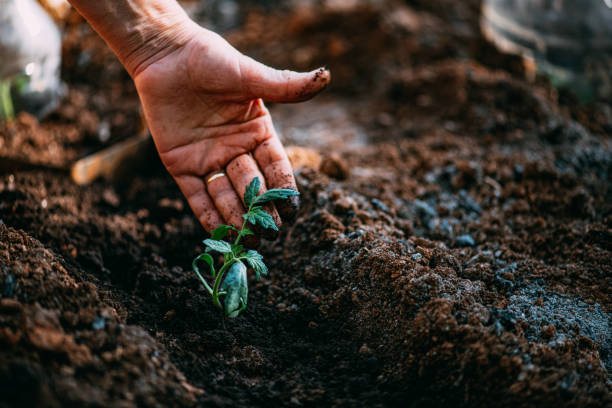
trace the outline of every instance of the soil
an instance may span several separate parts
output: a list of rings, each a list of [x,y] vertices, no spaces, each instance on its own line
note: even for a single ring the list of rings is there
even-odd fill
[[[242,2],[227,38],[243,52],[274,66],[306,70],[326,63],[334,75],[330,88],[316,100],[300,105],[270,107],[286,143],[318,149],[324,159],[295,171],[303,202],[295,223],[284,227],[279,238],[260,246],[271,275],[257,283],[251,275],[249,307],[238,319],[223,319],[189,267],[206,235],[154,153],[146,168],[119,183],[100,181],[86,187],[73,184],[65,169],[76,158],[136,132],[139,127],[138,99],[131,82],[105,45],[75,14],[65,26],[63,76],[70,90],[58,110],[41,122],[25,114],[0,128],[0,392],[0,406],[508,406],[612,407],[612,184],[612,110],[609,100],[579,105],[569,93],[553,89],[541,78],[529,82],[517,57],[502,54],[482,38],[478,26],[479,1],[314,1],[300,2]]]

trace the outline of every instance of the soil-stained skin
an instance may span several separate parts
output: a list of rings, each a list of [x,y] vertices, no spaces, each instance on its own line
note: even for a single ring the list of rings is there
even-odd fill
[[[277,238],[260,246],[271,275],[258,282],[251,277],[248,308],[237,320],[223,319],[190,269],[191,260],[204,249],[198,244],[207,236],[153,151],[144,170],[115,185],[101,181],[85,187],[76,187],[58,167],[96,147],[96,118],[119,130],[138,115],[132,84],[100,39],[73,18],[67,27],[63,73],[70,90],[59,111],[42,123],[24,115],[0,130],[0,157],[31,161],[35,166],[0,170],[0,406],[340,406],[363,407],[415,406],[504,407],[539,406],[599,407],[612,405],[611,373],[612,195],[612,117],[607,100],[579,106],[569,95],[523,79],[520,60],[497,52],[479,36],[477,0],[425,2],[357,2],[354,7],[323,6],[272,11],[265,15],[253,8],[244,15],[245,27],[229,35],[238,48],[270,65],[306,69],[328,63],[335,79],[323,97],[345,107],[355,124],[367,131],[367,144],[319,152],[323,159],[318,169],[295,169],[301,204],[294,222],[285,222]],[[83,109],[92,110],[88,120],[78,118]]]
[[[331,80],[331,73],[327,68],[323,67],[317,70],[314,74],[312,79],[312,83],[306,85],[299,91],[297,95],[298,99],[302,100],[306,100],[312,97],[312,96],[324,91]],[[322,87],[321,84],[325,84]]]

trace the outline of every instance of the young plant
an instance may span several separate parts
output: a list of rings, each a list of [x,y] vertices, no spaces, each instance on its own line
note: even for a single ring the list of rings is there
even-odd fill
[[[206,246],[205,252],[194,259],[192,265],[195,272],[210,295],[214,304],[222,310],[224,309],[219,297],[224,296],[225,314],[230,317],[235,317],[246,308],[248,291],[247,278],[247,268],[244,261],[248,263],[255,272],[257,280],[269,272],[263,261],[263,257],[256,250],[245,250],[240,241],[243,237],[254,234],[246,225],[248,223],[268,229],[278,230],[272,216],[262,209],[261,205],[272,201],[299,195],[297,191],[286,189],[271,189],[258,196],[261,185],[259,178],[255,177],[246,188],[244,199],[248,211],[243,215],[244,222],[240,230],[234,225],[222,225],[212,231],[211,238],[203,241]],[[212,287],[201,274],[197,264],[200,261],[204,261],[209,267],[213,281]],[[223,254],[224,260],[223,264],[219,270],[215,270],[213,257],[210,252],[218,252]],[[223,240],[231,230],[238,233],[233,245]]]

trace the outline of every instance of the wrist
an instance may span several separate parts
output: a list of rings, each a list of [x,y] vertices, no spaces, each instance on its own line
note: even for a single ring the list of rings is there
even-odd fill
[[[191,39],[197,26],[175,0],[140,0],[109,2],[94,2],[87,0],[71,0],[72,5],[82,14],[113,50],[131,76],[136,76],[154,62],[180,48]]]
[[[156,12],[140,18],[138,27],[130,31],[127,42],[123,44],[123,48],[117,54],[127,70],[133,78],[143,71],[150,65],[185,45],[193,36],[197,26],[186,14],[181,7],[177,6],[178,10]]]

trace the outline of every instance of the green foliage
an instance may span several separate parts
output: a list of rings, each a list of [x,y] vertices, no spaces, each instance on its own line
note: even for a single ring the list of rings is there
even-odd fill
[[[290,197],[299,195],[299,192],[293,190],[287,189],[272,189],[267,191],[256,199],[256,204],[261,204],[276,200],[285,199]]]
[[[219,240],[207,239],[202,242],[206,245],[207,249],[207,252],[214,251],[221,252],[219,253],[225,254],[231,252],[232,252],[232,248],[230,244],[224,241]]]
[[[246,259],[250,266],[252,267],[256,274],[257,280],[260,280],[262,274],[267,276],[268,271],[267,267],[263,262],[263,256],[256,251],[252,250],[249,250],[246,255]]]
[[[236,230],[236,228],[232,226],[224,225],[219,226],[219,227],[212,231],[211,235],[211,239],[216,241],[221,240],[225,238],[229,232],[229,231]]]
[[[244,200],[248,210],[243,216],[244,221],[240,230],[234,226],[222,225],[212,231],[210,238],[203,241],[206,247],[206,252],[195,258],[192,264],[194,271],[211,296],[214,304],[225,312],[228,317],[236,317],[246,308],[248,292],[247,269],[244,260],[253,270],[258,280],[269,273],[261,254],[254,250],[244,251],[244,247],[240,244],[240,240],[245,236],[254,234],[247,226],[247,222],[264,228],[278,230],[273,217],[258,205],[281,199],[285,199],[300,194],[296,191],[287,189],[272,189],[258,196],[261,185],[259,178],[255,177],[245,190]],[[201,261],[205,262],[208,266],[214,282],[212,288],[200,272],[197,264]],[[224,263],[216,273],[213,257],[209,253],[214,251],[223,254]],[[233,244],[223,241],[231,231],[237,232],[237,237]],[[224,307],[220,301],[220,296],[225,296]]]
[[[247,207],[251,207],[259,192],[261,183],[258,177],[255,177],[252,181],[246,188],[245,194],[244,196],[244,200]]]
[[[256,206],[247,213],[243,215],[243,218],[253,225],[259,225],[264,228],[269,229],[278,230],[278,229],[274,221],[273,217],[260,207]]]
[[[229,269],[228,273],[221,287],[221,290],[226,292],[225,302],[225,312],[230,317],[235,317],[246,308],[247,304],[248,289],[247,278],[247,267],[240,261],[235,261]]]

